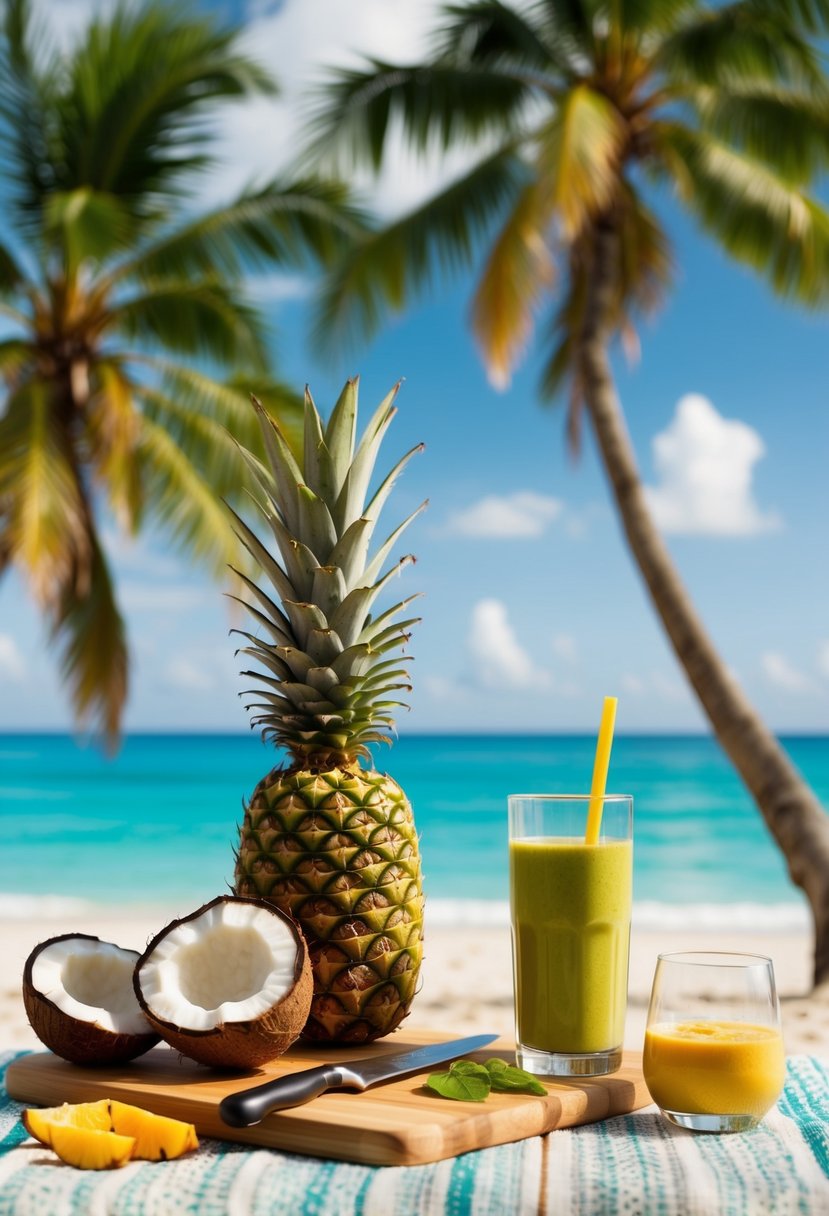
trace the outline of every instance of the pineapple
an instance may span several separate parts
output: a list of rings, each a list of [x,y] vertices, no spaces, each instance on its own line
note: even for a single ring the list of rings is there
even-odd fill
[[[378,449],[395,412],[396,386],[380,405],[355,448],[358,381],[348,380],[325,426],[306,389],[301,468],[275,423],[256,404],[265,438],[268,468],[243,451],[260,490],[259,511],[276,544],[273,553],[234,512],[237,534],[276,595],[240,574],[254,602],[243,601],[258,627],[240,650],[266,670],[242,673],[257,680],[252,725],[289,753],[289,761],[260,780],[245,810],[237,856],[235,893],[264,898],[295,918],[308,940],[314,976],[314,999],[303,1037],[316,1042],[366,1043],[394,1031],[407,1014],[415,994],[422,955],[423,894],[418,840],[407,796],[390,776],[373,770],[367,744],[388,740],[400,692],[410,689],[403,650],[417,618],[401,619],[415,595],[372,615],[375,602],[393,576],[414,559],[407,555],[383,574],[388,552],[425,502],[370,554],[368,547],[382,507],[402,469],[422,445],[406,453],[368,499],[368,490]]]

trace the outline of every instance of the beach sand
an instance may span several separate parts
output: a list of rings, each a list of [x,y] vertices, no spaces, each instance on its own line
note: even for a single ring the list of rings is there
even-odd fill
[[[789,1053],[804,1052],[829,1058],[829,994],[810,998],[811,940],[805,932],[758,933],[720,931],[659,932],[634,929],[631,945],[630,990],[625,1046],[641,1050],[650,989],[657,953],[678,950],[722,950],[764,954],[772,957],[783,1008],[784,1035]],[[428,930],[428,923],[422,986],[407,1024],[454,1034],[491,1031],[513,1036],[512,987],[509,935],[507,928],[438,927]],[[38,941],[69,931],[91,934],[142,951],[149,939],[174,916],[192,910],[158,909],[131,910],[102,908],[97,912],[51,920],[0,919],[0,1050],[38,1048],[38,1042],[28,1024],[19,987],[26,958]]]

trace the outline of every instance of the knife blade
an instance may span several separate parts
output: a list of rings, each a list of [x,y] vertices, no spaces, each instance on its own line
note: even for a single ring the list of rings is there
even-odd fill
[[[487,1046],[497,1038],[497,1034],[483,1034],[412,1049],[408,1051],[345,1063],[329,1063],[280,1077],[257,1086],[230,1094],[219,1105],[220,1118],[231,1127],[246,1127],[258,1123],[271,1112],[297,1107],[331,1089],[345,1088],[363,1090],[384,1081],[405,1077]]]

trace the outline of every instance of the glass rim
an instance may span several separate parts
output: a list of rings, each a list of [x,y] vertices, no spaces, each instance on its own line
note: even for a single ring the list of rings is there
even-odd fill
[[[570,794],[548,793],[537,794],[527,793],[507,794],[508,801],[523,799],[527,800],[553,802],[575,801],[590,802],[594,797],[590,794]],[[614,802],[633,802],[633,794],[605,794],[600,796],[603,803]]]
[[[657,962],[677,963],[689,966],[715,967],[747,970],[752,967],[773,967],[773,960],[768,956],[747,952],[733,951],[676,951],[657,954]]]

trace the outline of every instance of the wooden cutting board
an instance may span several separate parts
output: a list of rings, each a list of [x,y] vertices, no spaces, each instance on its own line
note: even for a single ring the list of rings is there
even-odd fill
[[[182,1058],[169,1047],[156,1048],[139,1059],[118,1068],[90,1069],[70,1064],[47,1052],[28,1055],[9,1065],[5,1081],[9,1096],[21,1102],[50,1106],[111,1097],[195,1124],[201,1135],[333,1159],[379,1165],[421,1164],[638,1109],[651,1101],[642,1076],[640,1054],[626,1052],[621,1070],[607,1077],[546,1083],[547,1097],[492,1093],[484,1104],[445,1101],[424,1087],[425,1074],[379,1085],[364,1091],[332,1091],[301,1107],[268,1116],[261,1124],[245,1129],[228,1128],[220,1119],[217,1107],[224,1096],[276,1076],[329,1061],[342,1062],[391,1054],[454,1037],[407,1029],[388,1040],[361,1048],[339,1049],[296,1046],[275,1062],[255,1072],[228,1074],[215,1072]],[[470,1057],[483,1061],[497,1055],[514,1063],[512,1044],[502,1039]]]

